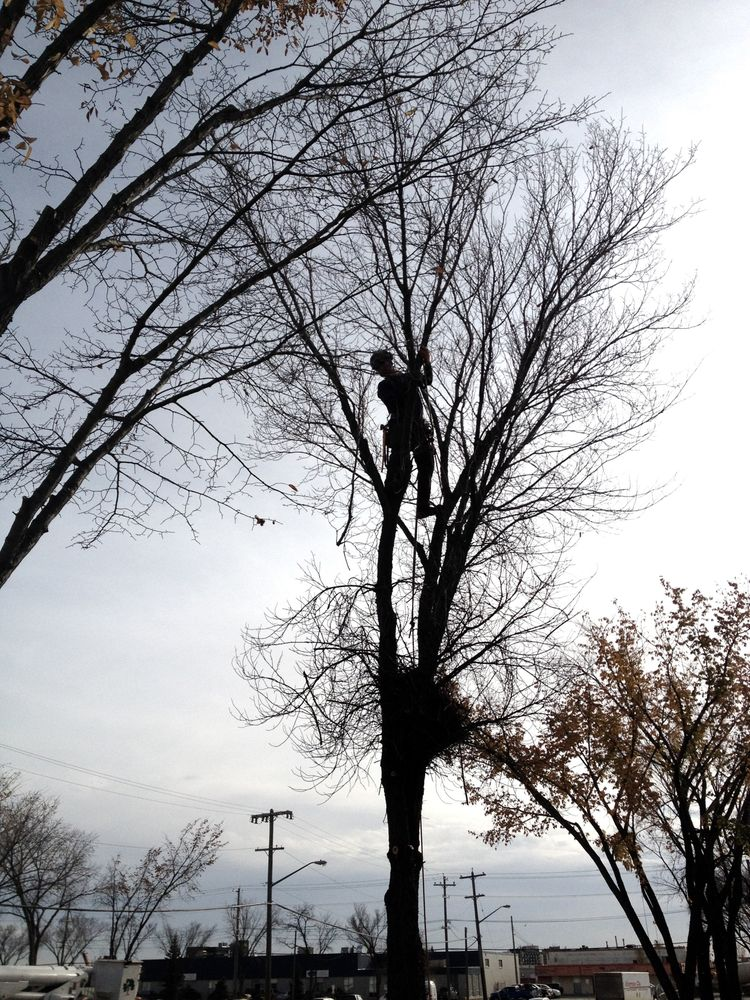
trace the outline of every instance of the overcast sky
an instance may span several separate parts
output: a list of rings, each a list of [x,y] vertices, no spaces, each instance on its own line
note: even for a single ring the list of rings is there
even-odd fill
[[[289,905],[308,900],[342,923],[356,901],[381,906],[387,873],[383,804],[375,786],[327,801],[296,787],[293,756],[267,732],[240,728],[229,705],[247,703],[246,691],[231,670],[243,623],[259,620],[264,608],[294,592],[298,563],[315,551],[324,562],[331,557],[334,536],[326,524],[287,513],[282,526],[248,529],[205,515],[199,545],[180,534],[139,542],[113,537],[91,552],[68,547],[76,518],[62,518],[4,589],[0,610],[3,669],[0,761],[21,772],[24,784],[60,796],[65,818],[98,834],[102,859],[119,850],[127,861],[198,814],[225,822],[227,846],[192,905],[205,923],[221,923],[220,908],[241,885],[249,898],[262,899],[267,829],[249,823],[251,813],[292,808],[296,818],[278,823],[277,875],[320,857],[329,861],[279,885],[275,898]],[[545,88],[568,100],[597,94],[603,110],[673,151],[699,142],[697,163],[680,184],[678,199],[702,201],[700,211],[666,243],[676,280],[698,274],[694,329],[677,335],[661,361],[666,375],[692,374],[682,402],[663,419],[652,441],[631,460],[628,470],[634,481],[670,483],[670,496],[626,525],[581,540],[574,568],[585,586],[580,607],[604,614],[616,597],[631,611],[654,604],[660,579],[707,590],[742,575],[748,565],[746,442],[747,304],[747,98],[750,91],[750,4],[745,0],[570,0],[553,15],[564,34],[542,77]],[[442,905],[436,883],[444,871],[457,885],[450,894],[451,939],[458,944],[470,915],[467,883],[457,879],[472,869],[487,872],[481,883],[483,913],[510,902],[518,943],[599,945],[633,937],[597,879],[562,837],[543,843],[520,840],[496,853],[484,848],[468,831],[480,829],[483,819],[443,792],[429,793],[424,817],[428,934],[432,944],[442,942]],[[485,924],[487,946],[510,947],[507,910]]]

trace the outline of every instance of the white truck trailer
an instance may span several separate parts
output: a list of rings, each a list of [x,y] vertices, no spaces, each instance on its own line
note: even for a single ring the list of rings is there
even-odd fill
[[[0,966],[0,999],[14,997],[23,994],[24,1000],[39,1000],[43,997],[48,997],[52,1000],[62,1000],[69,997],[75,997],[88,980],[87,970],[71,965],[40,965],[26,966],[17,965],[13,966]]]
[[[97,959],[92,966],[58,965],[0,966],[0,1000],[78,1000],[83,997],[90,1000],[136,1000],[141,969],[141,963],[104,959]]]
[[[596,1000],[652,1000],[652,993],[649,974],[645,972],[608,972],[595,974],[594,979],[594,992]]]

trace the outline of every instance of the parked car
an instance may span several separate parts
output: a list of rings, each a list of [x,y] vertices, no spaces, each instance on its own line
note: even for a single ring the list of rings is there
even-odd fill
[[[532,998],[536,998],[544,996],[537,984],[514,984],[516,985],[506,987],[499,992],[500,1000],[532,1000]]]

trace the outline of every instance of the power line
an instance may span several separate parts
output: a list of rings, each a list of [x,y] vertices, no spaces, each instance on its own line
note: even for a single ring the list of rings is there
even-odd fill
[[[58,776],[49,775],[23,768],[15,768],[22,773],[64,783],[76,787],[83,788],[90,791],[94,791],[98,794],[103,793],[140,801],[180,808],[191,808],[194,812],[197,804],[191,805],[187,803],[154,798],[101,787],[93,786],[78,782]],[[201,804],[201,811],[225,814],[232,811],[225,808],[219,809]],[[246,812],[242,811],[241,815],[246,815]]]
[[[66,769],[111,781],[141,790],[159,793],[186,800],[194,804],[203,804],[222,809],[236,812],[246,815],[252,811],[250,807],[245,807],[232,802],[186,793],[140,781],[122,777],[51,757],[32,751],[6,744],[0,742],[0,748],[7,750]],[[67,783],[76,784],[70,780],[47,775],[36,775],[56,780],[67,781]],[[106,790],[97,788],[97,791]],[[81,787],[94,787],[82,785]]]

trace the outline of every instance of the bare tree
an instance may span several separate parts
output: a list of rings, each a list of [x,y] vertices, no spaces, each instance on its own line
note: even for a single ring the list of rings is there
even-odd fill
[[[193,921],[182,927],[173,926],[169,921],[163,920],[161,927],[154,929],[153,936],[163,952],[164,957],[171,957],[182,958],[187,957],[189,949],[199,949],[205,947],[216,932],[216,926],[205,926],[197,921]]]
[[[205,820],[194,820],[180,832],[175,842],[167,837],[161,846],[151,848],[138,863],[128,869],[118,856],[112,859],[102,875],[96,894],[109,911],[109,957],[114,958],[121,957],[126,961],[133,958],[138,947],[153,931],[152,920],[159,907],[167,900],[176,896],[188,897],[196,889],[199,878],[215,861],[222,842],[222,828]]]
[[[265,905],[251,902],[243,902],[240,896],[239,903],[226,906],[224,927],[233,944],[239,941],[241,953],[254,955],[259,945],[264,939],[266,926]],[[274,911],[273,916],[274,926],[278,926],[278,914]]]
[[[383,963],[384,942],[386,931],[386,917],[384,911],[377,908],[372,912],[363,904],[357,903],[347,921],[348,928],[347,936],[351,943],[360,946],[369,957],[371,968],[375,969],[376,983],[376,994],[380,997]]]
[[[0,9],[0,38],[19,69],[0,86],[0,117],[21,142],[5,144],[7,167],[26,161],[20,179],[6,185],[0,215],[0,493],[14,503],[0,546],[1,586],[71,503],[85,515],[78,540],[91,545],[110,529],[136,534],[164,530],[164,518],[192,519],[203,502],[263,524],[246,497],[262,485],[239,440],[223,434],[238,385],[297,333],[282,333],[269,318],[270,279],[301,257],[356,226],[360,212],[384,194],[428,176],[449,156],[458,162],[460,118],[474,113],[470,101],[463,107],[453,76],[482,78],[488,50],[504,31],[511,39],[525,15],[549,5],[545,0],[390,0],[326,0],[290,3],[111,0],[81,0],[63,27],[58,4],[15,0]],[[424,102],[437,102],[442,88],[447,94],[439,129],[425,121],[395,169],[372,151],[393,114],[409,115]],[[42,113],[45,102],[66,124],[67,149],[58,147]],[[75,314],[70,333],[43,306],[52,294]],[[80,81],[88,110],[72,120],[62,114]],[[271,47],[268,58],[245,54],[260,44]],[[523,40],[505,61],[524,60]]]
[[[383,950],[382,943],[386,928],[385,912],[377,908],[372,912],[363,904],[355,904],[353,913],[349,917],[347,921],[348,928],[347,935],[352,943],[360,945],[370,958],[374,958]]]
[[[0,907],[13,898],[13,890],[11,881],[4,868],[3,862],[11,846],[11,842],[4,843],[0,841]],[[3,768],[0,772],[0,815],[13,795],[17,788],[17,775]]]
[[[22,928],[12,924],[4,924],[0,926],[0,965],[8,965],[15,964],[19,958],[21,958],[27,948],[27,938]]]
[[[26,930],[29,964],[36,964],[40,946],[57,916],[85,898],[91,891],[95,871],[92,860],[95,836],[66,824],[59,816],[59,802],[36,792],[8,797],[0,806],[0,866],[13,897],[5,902],[5,911],[22,919]]]
[[[688,292],[660,301],[653,295],[661,278],[657,239],[676,217],[665,208],[665,191],[686,165],[604,123],[591,123],[578,146],[536,138],[534,114],[507,74],[496,80],[494,113],[476,113],[463,134],[464,162],[368,210],[358,233],[279,277],[280,314],[299,331],[304,348],[277,362],[277,380],[249,388],[254,411],[267,415],[260,432],[272,450],[297,453],[309,471],[310,484],[302,499],[337,522],[350,576],[329,582],[312,566],[304,599],[247,636],[247,652],[237,667],[253,688],[254,705],[247,722],[281,725],[303,756],[307,777],[339,787],[379,766],[388,824],[389,887],[386,896],[389,995],[399,1000],[419,995],[424,985],[419,932],[420,817],[427,774],[460,772],[463,749],[479,735],[529,716],[545,697],[545,672],[555,656],[555,631],[568,616],[558,591],[565,549],[583,526],[630,509],[633,493],[615,479],[610,463],[640,442],[670,399],[670,389],[659,385],[651,364],[665,329],[676,325]],[[406,372],[385,476],[377,459],[380,415],[368,401],[375,393],[366,367],[370,350],[386,346]],[[436,459],[434,519],[416,520],[407,483],[420,410],[432,428]],[[433,106],[395,117],[388,157],[398,162]],[[419,370],[431,351],[435,381],[427,391]]]
[[[285,917],[283,924],[289,932],[294,933],[292,938],[287,937],[284,943],[291,948],[296,944],[297,948],[303,948],[308,954],[326,954],[337,935],[338,929],[333,923],[333,919],[330,913],[318,913],[313,905],[309,903],[303,903],[295,909],[285,907]]]
[[[66,911],[51,927],[44,939],[44,945],[53,955],[57,963],[62,964],[74,963],[78,958],[84,954],[94,940],[106,931],[106,925],[95,917],[80,913],[73,913]]]

